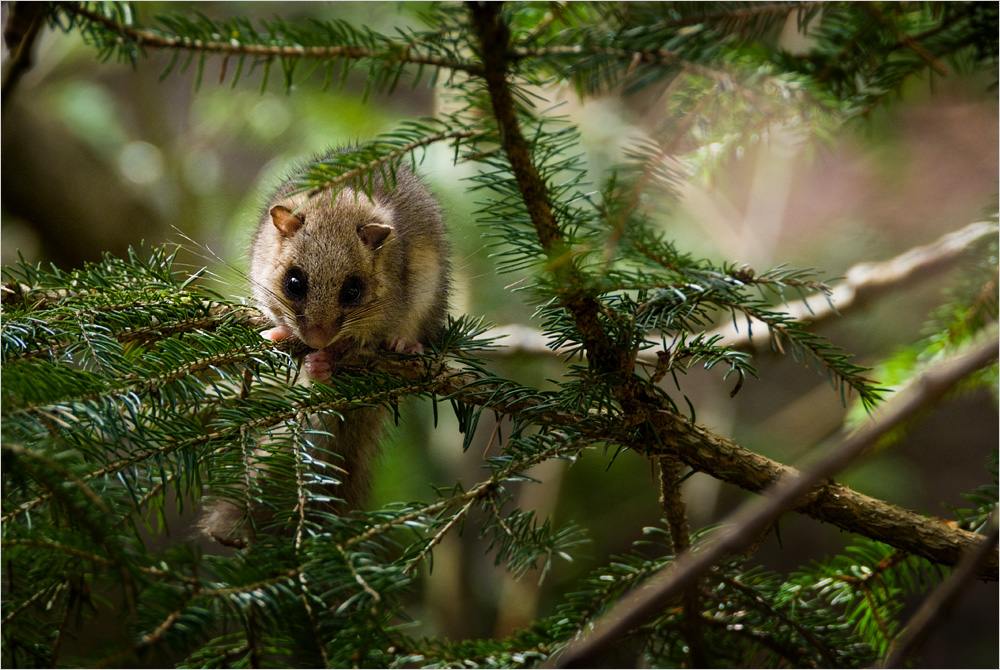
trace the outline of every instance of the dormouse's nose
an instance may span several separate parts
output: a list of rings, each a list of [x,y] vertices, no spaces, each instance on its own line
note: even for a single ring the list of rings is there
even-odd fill
[[[333,342],[339,332],[335,325],[312,324],[306,325],[300,329],[300,339],[311,348],[319,350],[324,348]],[[305,319],[300,319],[300,323]]]

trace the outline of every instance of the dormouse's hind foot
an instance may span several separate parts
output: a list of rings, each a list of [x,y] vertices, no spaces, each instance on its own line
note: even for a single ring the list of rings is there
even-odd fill
[[[245,510],[230,501],[224,500],[214,500],[206,505],[199,523],[199,527],[202,532],[225,546],[241,549],[245,549],[253,539],[253,531]]]
[[[419,342],[411,341],[403,339],[392,339],[387,344],[387,349],[396,353],[409,354],[424,354],[424,346]]]

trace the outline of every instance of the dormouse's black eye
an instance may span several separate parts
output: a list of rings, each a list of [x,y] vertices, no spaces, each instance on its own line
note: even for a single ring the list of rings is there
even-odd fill
[[[283,291],[286,296],[293,300],[304,300],[307,294],[307,278],[305,272],[297,267],[292,267],[286,273],[283,282]]]
[[[361,279],[357,277],[348,277],[344,282],[341,289],[339,299],[342,304],[354,304],[360,301],[364,294],[364,285]]]

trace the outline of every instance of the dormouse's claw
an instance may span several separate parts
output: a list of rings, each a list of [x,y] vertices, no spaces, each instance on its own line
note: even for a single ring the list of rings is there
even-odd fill
[[[289,328],[285,326],[277,326],[260,332],[261,337],[262,337],[276,343],[287,339],[293,335],[293,331]]]

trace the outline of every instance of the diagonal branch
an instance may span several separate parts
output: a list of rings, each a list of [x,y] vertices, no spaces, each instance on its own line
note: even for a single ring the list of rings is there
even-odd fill
[[[4,38],[9,52],[8,57],[4,59],[0,84],[0,107],[5,106],[11,93],[21,78],[32,67],[32,52],[44,22],[45,12],[45,5],[41,3],[10,3],[7,19],[3,28]]]
[[[957,599],[971,583],[979,572],[982,565],[988,560],[998,544],[998,512],[994,510],[988,526],[986,536],[975,550],[968,553],[951,576],[934,591],[908,623],[903,633],[895,640],[888,656],[881,667],[894,668],[903,667],[907,657],[924,641],[935,623],[948,614]]]
[[[949,73],[948,69],[937,59],[914,37],[903,32],[896,23],[890,20],[872,4],[866,4],[865,9],[873,16],[888,30],[898,39],[900,44],[912,50],[930,67],[941,76],[947,76]]]
[[[501,141],[543,249],[550,253],[564,238],[553,214],[546,184],[532,163],[530,146],[522,133],[513,95],[507,79],[507,53],[509,45],[509,28],[503,23],[498,3],[472,2],[469,7],[475,29],[479,39],[479,48],[484,67],[483,77],[487,86],[496,118],[500,129]]]
[[[944,361],[925,372],[909,391],[882,406],[873,417],[873,422],[849,437],[836,449],[807,471],[784,476],[769,489],[764,497],[748,502],[724,519],[721,525],[726,530],[703,539],[669,566],[652,577],[643,587],[628,594],[595,623],[588,634],[571,643],[556,661],[559,667],[588,667],[590,661],[658,612],[721,560],[751,544],[758,534],[787,510],[795,508],[798,501],[811,496],[816,486],[846,467],[873,447],[887,433],[938,401],[968,375],[994,362],[998,354],[997,329],[993,328],[979,344],[967,352]],[[993,552],[988,561],[995,565],[998,557]],[[956,558],[954,565],[961,559],[962,551]]]

